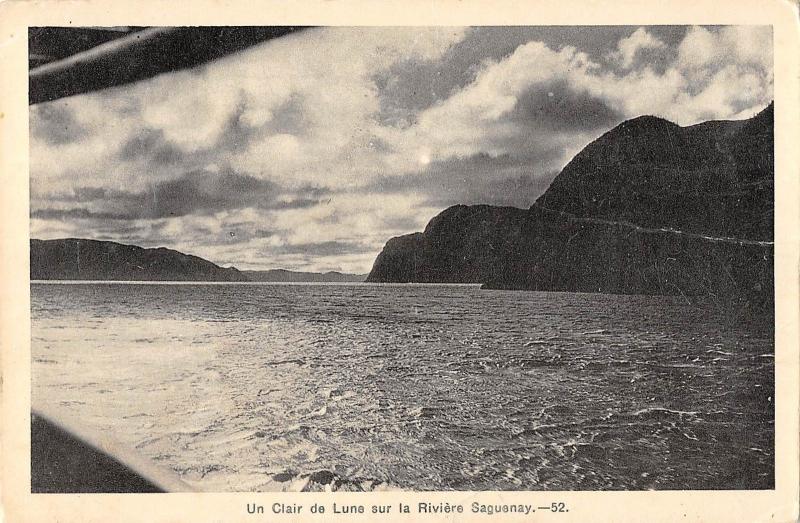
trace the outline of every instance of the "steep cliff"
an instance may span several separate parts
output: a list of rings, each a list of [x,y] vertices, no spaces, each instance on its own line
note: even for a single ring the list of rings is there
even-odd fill
[[[624,122],[587,146],[567,165],[530,210],[482,205],[450,207],[431,220],[424,232],[391,239],[376,260],[367,281],[422,282],[473,282],[496,288],[623,293],[703,295],[719,301],[735,302],[747,308],[771,309],[773,289],[773,105],[751,119],[742,121],[714,121],[683,128],[660,118],[642,117]]]
[[[668,227],[688,232],[760,240],[771,239],[773,234],[773,105],[751,119],[740,121],[712,121],[684,128],[656,117],[641,117],[624,122],[584,148],[562,171],[536,203],[537,207],[567,212],[577,216],[626,221],[645,227],[659,228]]]

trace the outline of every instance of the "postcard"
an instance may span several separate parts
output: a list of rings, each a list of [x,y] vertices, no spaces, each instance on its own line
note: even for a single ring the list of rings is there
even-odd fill
[[[2,191],[3,511],[8,521],[543,521],[794,521],[798,516],[798,115],[798,5],[770,2],[369,2],[194,2],[6,2],[0,6],[0,159],[5,183]]]

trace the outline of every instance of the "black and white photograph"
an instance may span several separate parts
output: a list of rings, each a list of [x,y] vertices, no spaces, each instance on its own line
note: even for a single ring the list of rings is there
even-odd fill
[[[258,26],[29,26],[28,30],[31,436],[31,493],[578,491],[772,490],[776,488],[775,157],[774,33],[771,25]]]

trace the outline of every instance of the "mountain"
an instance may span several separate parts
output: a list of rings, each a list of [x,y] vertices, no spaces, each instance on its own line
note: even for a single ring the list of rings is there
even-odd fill
[[[680,127],[663,119],[647,116],[626,121],[591,143],[570,161],[536,203],[537,207],[566,212],[578,216],[631,222],[644,227],[668,227],[689,232],[749,239],[771,239],[773,234],[773,105],[749,120],[708,122],[688,127]]]
[[[650,115],[625,121],[587,146],[569,162],[530,210],[483,205],[450,207],[431,220],[424,231],[389,240],[377,258],[367,282],[438,282],[481,283],[490,288],[704,296],[749,310],[771,311],[773,282],[773,104],[748,121],[711,121],[685,128]]]
[[[249,281],[258,282],[364,282],[367,276],[366,274],[352,274],[333,271],[322,273],[290,271],[283,269],[274,269],[261,271],[250,270],[242,271],[245,276]]]
[[[235,268],[224,268],[202,258],[164,248],[150,249],[113,242],[71,238],[55,240],[30,240],[31,280],[38,280],[194,281],[263,282],[364,282],[366,275],[350,274],[331,271],[324,273],[299,272],[280,269],[261,271],[240,271]]]
[[[224,268],[204,259],[162,247],[150,249],[108,241],[68,238],[70,239],[44,240],[31,239],[30,244],[30,279],[35,280],[87,280],[182,281],[247,281],[247,277],[235,268]]]

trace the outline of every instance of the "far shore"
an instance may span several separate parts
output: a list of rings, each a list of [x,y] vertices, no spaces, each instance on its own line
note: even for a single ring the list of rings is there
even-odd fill
[[[265,282],[243,281],[236,282],[218,281],[157,281],[123,280],[31,280],[30,284],[61,284],[66,285],[89,284],[119,284],[142,285],[243,285],[248,286],[281,285],[314,286],[382,286],[389,287],[424,286],[481,287],[482,283],[399,283],[391,282],[387,283],[377,282],[301,282],[291,281],[283,282],[275,281]]]

